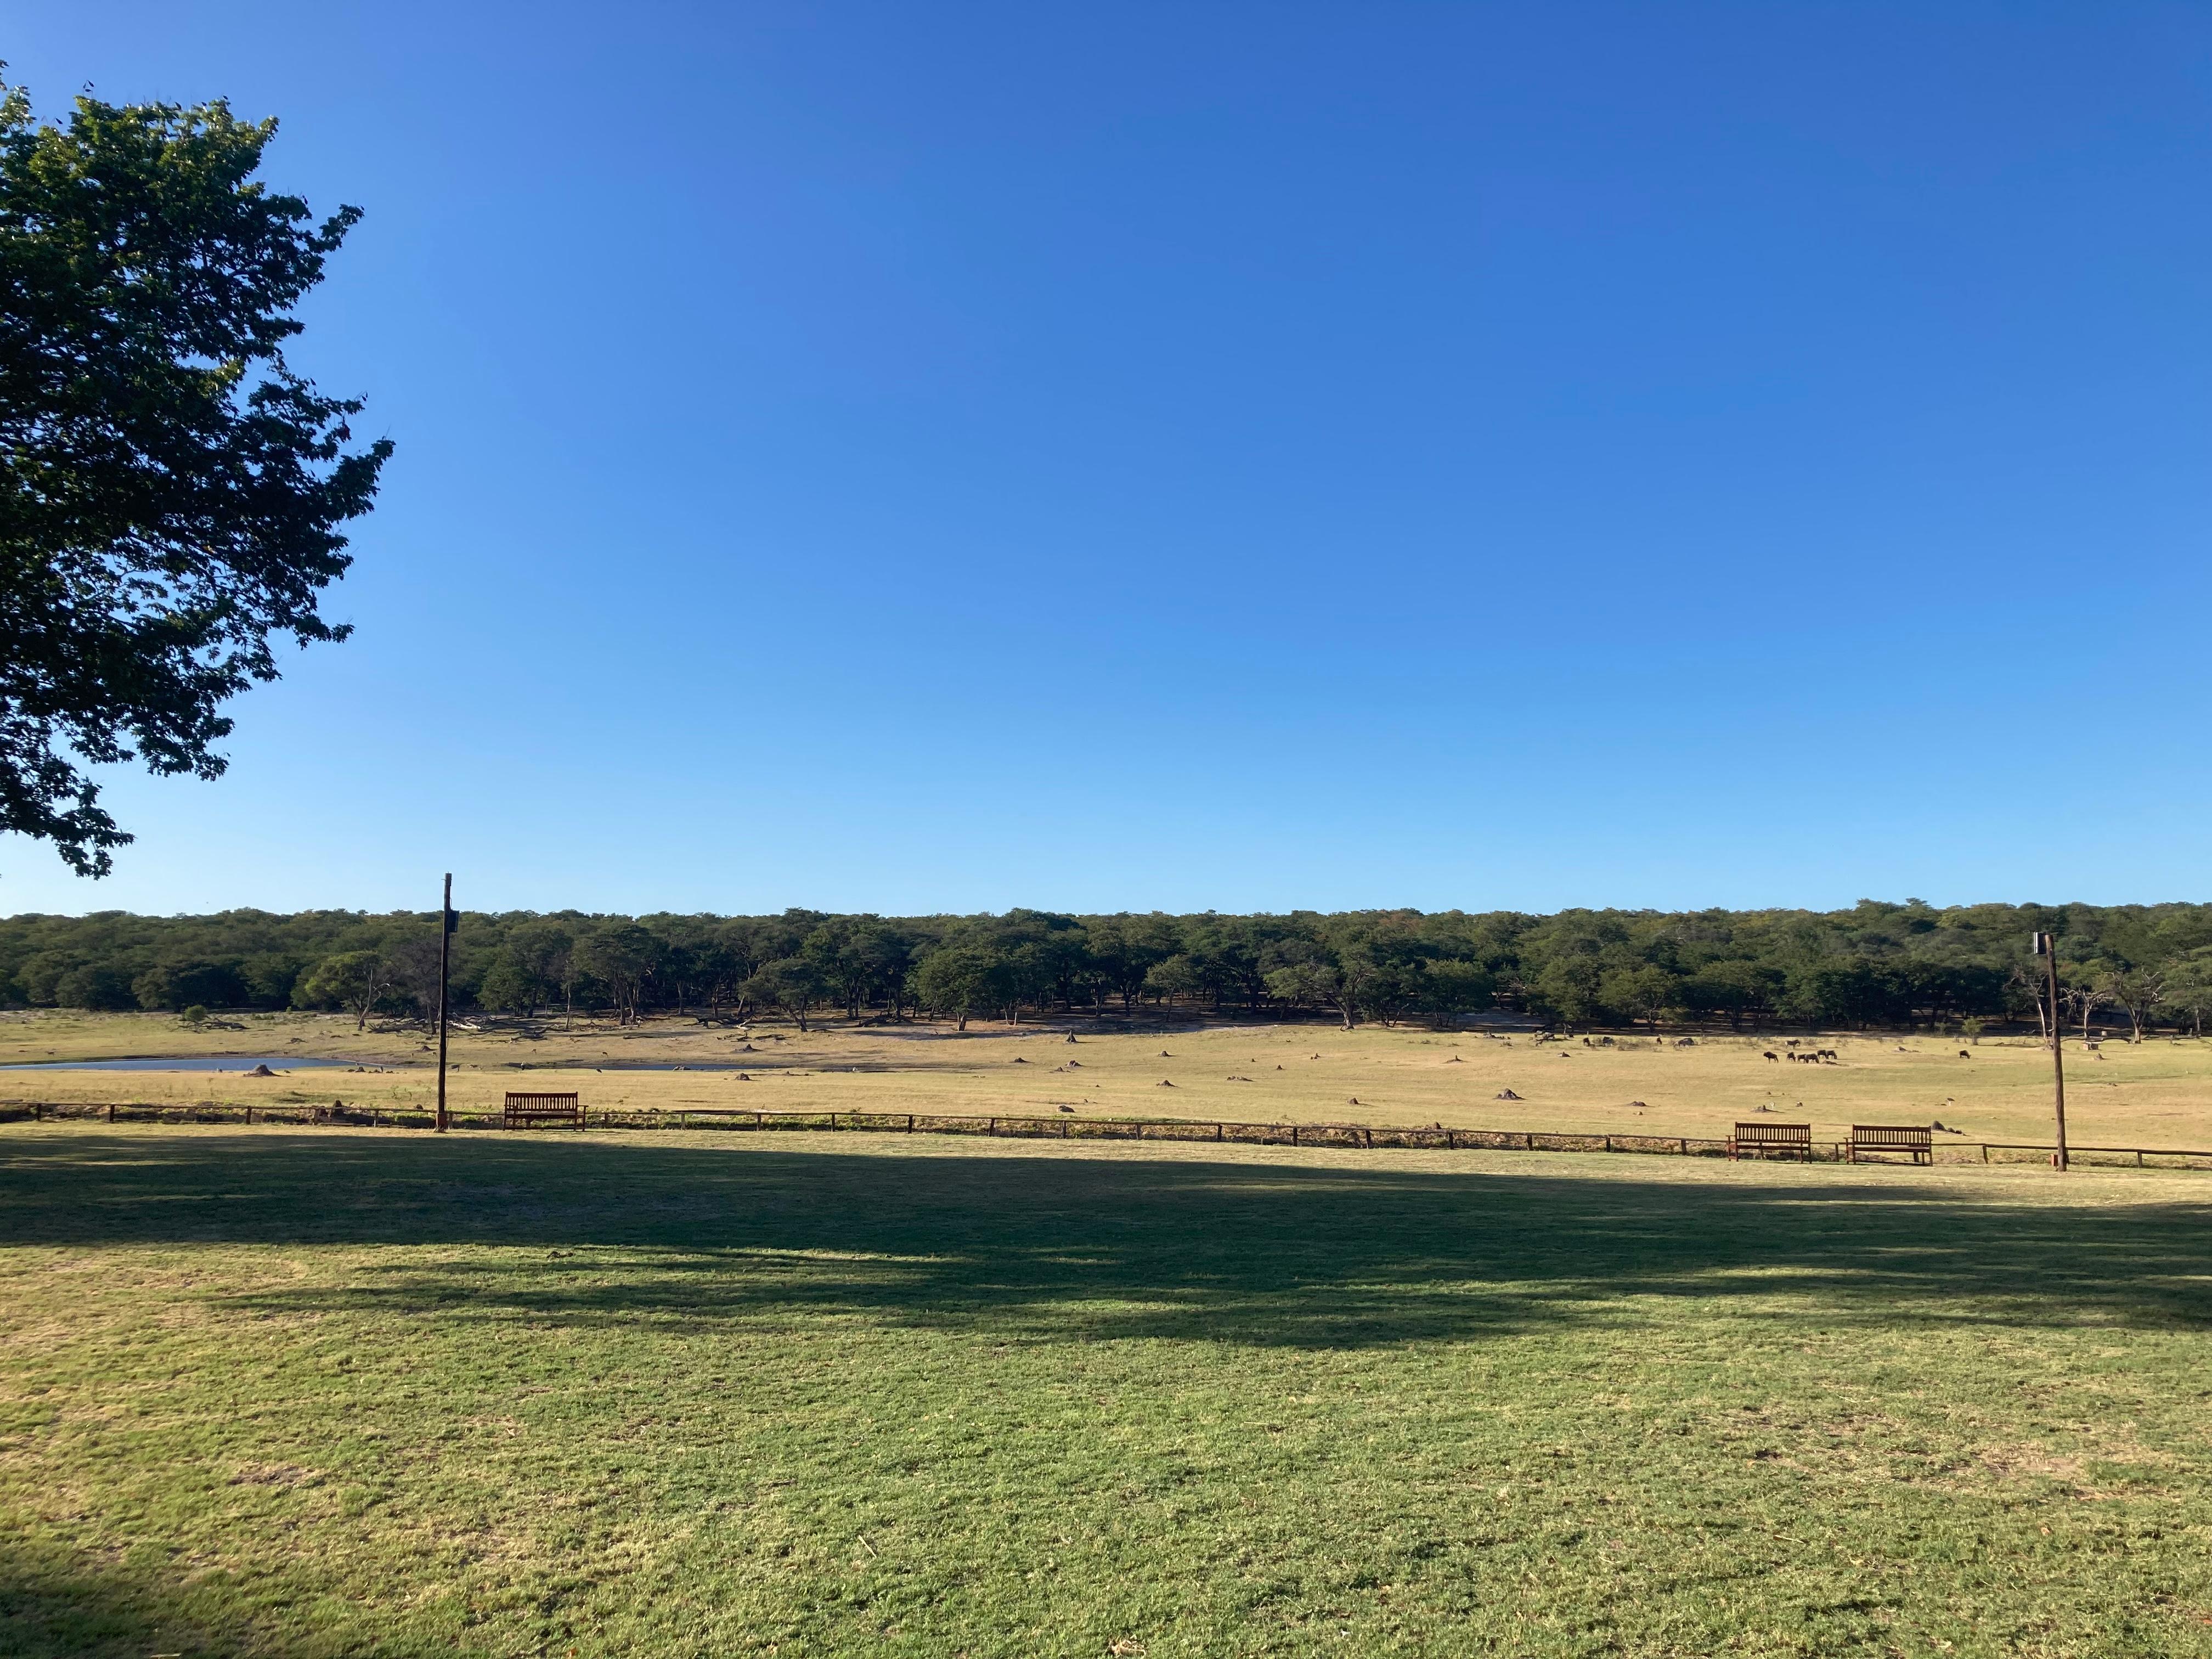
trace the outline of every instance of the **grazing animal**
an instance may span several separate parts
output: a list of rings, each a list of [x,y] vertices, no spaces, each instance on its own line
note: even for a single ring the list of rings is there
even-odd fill
[[[1077,1042],[1077,1036],[1071,1031],[1065,1039],[1066,1042],[1072,1044]],[[1072,1108],[1063,1109],[1072,1110]]]
[[[1959,1058],[1962,1059],[1971,1059],[1972,1055],[1969,1050],[1963,1048],[1958,1051]]]
[[[1839,1056],[1837,1050],[1825,1048],[1817,1051],[1820,1056],[1825,1060],[1839,1062]]]
[[[1674,1044],[1678,1048],[1696,1046],[1696,1039],[1689,1037],[1677,1039]]]
[[[1358,1106],[1361,1103],[1357,1097],[1348,1097],[1347,1103],[1353,1106]]]
[[[1498,1100],[1518,1102],[1523,1098],[1509,1088],[1498,1093],[1494,1097]]]
[[[1073,1114],[1076,1109],[1071,1105],[1062,1103],[1058,1106],[1059,1111],[1064,1114]]]
[[[1778,1056],[1772,1051],[1764,1051],[1764,1057],[1767,1061],[1771,1062],[1778,1061]]]
[[[1081,1062],[1072,1060],[1066,1063],[1068,1069],[1076,1069],[1080,1067]]]

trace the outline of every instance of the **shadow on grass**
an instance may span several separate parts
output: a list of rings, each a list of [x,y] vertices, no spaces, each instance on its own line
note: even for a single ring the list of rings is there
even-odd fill
[[[2212,1215],[2202,1203],[1984,1202],[1906,1176],[1705,1182],[1522,1171],[1395,1168],[1382,1158],[1326,1165],[1128,1158],[879,1156],[554,1138],[434,1139],[331,1135],[175,1136],[90,1131],[0,1140],[0,1244],[226,1243],[506,1247],[453,1260],[434,1250],[356,1269],[351,1283],[258,1297],[269,1308],[374,1308],[459,1319],[702,1326],[841,1312],[894,1322],[973,1325],[1006,1334],[1217,1340],[1257,1345],[1337,1346],[1475,1338],[1551,1322],[1621,1317],[1623,1297],[1733,1298],[1835,1321],[2202,1328],[2212,1320]]]
[[[58,1553],[0,1549],[0,1656],[76,1656],[82,1659],[139,1659],[149,1654],[178,1656],[178,1659],[205,1659],[247,1652],[270,1659],[281,1659],[295,1649],[274,1632],[252,1629],[250,1618],[234,1605],[224,1605],[204,1620],[185,1607],[192,1596],[173,1583],[118,1568],[101,1572]]]

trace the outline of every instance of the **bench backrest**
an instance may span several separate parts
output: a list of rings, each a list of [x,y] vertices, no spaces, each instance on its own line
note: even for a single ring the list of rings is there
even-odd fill
[[[1851,1142],[1856,1146],[1875,1148],[1932,1149],[1932,1130],[1927,1127],[1853,1125],[1851,1130]]]
[[[541,1109],[573,1111],[579,1106],[580,1096],[575,1093],[522,1093],[509,1091],[505,1095],[505,1105],[508,1110],[526,1109]]]
[[[1740,1122],[1735,1127],[1735,1139],[1741,1144],[1762,1143],[1809,1146],[1811,1141],[1811,1125],[1803,1123],[1776,1123]]]

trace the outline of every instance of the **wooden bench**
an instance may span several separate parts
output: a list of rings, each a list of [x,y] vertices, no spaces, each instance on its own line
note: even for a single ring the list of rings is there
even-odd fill
[[[1742,1156],[1793,1155],[1809,1161],[1812,1154],[1811,1125],[1804,1123],[1738,1122],[1729,1143],[1729,1155],[1732,1160]]]
[[[1851,1127],[1848,1154],[1851,1162],[1858,1162],[1862,1152],[1901,1152],[1908,1154],[1914,1164],[1932,1164],[1932,1130],[1927,1127],[1860,1125]]]
[[[508,1091],[504,1097],[503,1127],[509,1129],[527,1128],[543,1126],[569,1127],[580,1130],[586,1127],[585,1112],[577,1093],[522,1093]]]

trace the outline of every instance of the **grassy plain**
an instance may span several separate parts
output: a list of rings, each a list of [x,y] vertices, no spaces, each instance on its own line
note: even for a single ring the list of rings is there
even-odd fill
[[[1733,1165],[1666,1159],[974,1142],[671,1133],[563,1137],[18,1123],[0,1127],[0,1655],[660,1655],[1173,1656],[1275,1654],[2212,1656],[2212,1175]]]
[[[454,1034],[453,1098],[459,1106],[490,1108],[513,1086],[579,1091],[588,1103],[632,1108],[1041,1113],[1275,1121],[1419,1124],[1719,1137],[1764,1104],[1828,1136],[1856,1121],[1944,1123],[1972,1139],[2047,1141],[2051,1133],[2049,1054],[2034,1040],[1826,1036],[1841,1063],[1812,1066],[1762,1057],[1788,1052],[1786,1038],[1701,1036],[1687,1049],[1650,1037],[1616,1037],[1613,1047],[1536,1046],[1533,1039],[1365,1025],[1350,1034],[1327,1025],[1233,1025],[1122,1034],[1083,1026],[1074,1045],[1059,1030],[994,1025],[833,1028],[800,1034],[787,1024],[729,1028],[665,1018],[629,1029],[586,1020],[498,1024]],[[270,1080],[207,1073],[0,1072],[0,1100],[422,1103],[434,1095],[420,1029],[356,1031],[350,1017],[241,1016],[232,1029],[191,1033],[171,1017],[44,1012],[0,1015],[0,1061],[204,1053],[296,1053],[399,1068],[379,1072],[302,1071]],[[2078,1143],[2212,1149],[2212,1043],[2160,1038],[2069,1052],[2069,1123]],[[645,1064],[743,1066],[740,1072],[624,1070]]]

